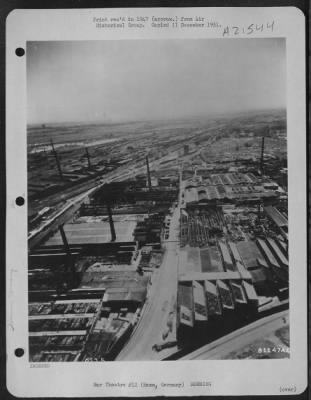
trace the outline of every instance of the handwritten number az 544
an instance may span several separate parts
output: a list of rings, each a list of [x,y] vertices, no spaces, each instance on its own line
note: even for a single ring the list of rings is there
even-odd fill
[[[230,27],[225,25],[222,36],[228,36],[232,35],[234,36],[242,34],[250,35],[254,33],[255,32],[262,32],[265,30],[269,30],[273,33],[274,25],[274,21],[271,23],[263,24],[259,25],[255,24],[251,24],[246,27],[234,26]]]

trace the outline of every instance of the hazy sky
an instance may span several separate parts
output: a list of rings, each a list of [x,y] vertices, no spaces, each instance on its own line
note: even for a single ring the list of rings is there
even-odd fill
[[[183,40],[148,40],[53,42],[28,42],[27,47],[27,93],[28,123],[89,121],[112,120],[113,122],[158,119],[198,117],[220,112],[228,112],[285,107],[286,99],[285,76],[286,68],[285,39],[213,39]]]

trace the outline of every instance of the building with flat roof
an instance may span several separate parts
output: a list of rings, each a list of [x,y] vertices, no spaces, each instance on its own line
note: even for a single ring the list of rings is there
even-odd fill
[[[195,247],[187,246],[180,250],[179,267],[179,274],[187,274],[195,272],[197,273],[220,272],[224,272],[223,264],[218,250],[216,246],[202,247],[203,248]]]
[[[277,295],[279,286],[282,280],[278,277],[280,268],[277,263],[271,252],[267,247],[266,242],[259,238],[260,242],[247,241],[237,242],[237,248],[244,264],[250,274],[257,293],[260,295],[266,296]],[[268,250],[269,257],[264,250]]]
[[[184,199],[186,208],[192,208],[206,205],[242,202],[257,202],[261,199],[277,199],[280,194],[274,190],[274,185],[267,187],[262,186],[253,175],[249,174],[236,173],[216,174],[204,174],[200,171],[199,176],[204,176],[204,184],[203,184],[197,180],[191,179],[185,182]]]
[[[241,241],[236,244],[237,249],[243,262],[248,271],[251,271],[258,268],[259,267],[264,267],[268,270],[268,265],[265,260],[262,254],[257,247],[255,242],[251,241]]]
[[[86,222],[65,224],[64,229],[69,245],[98,244],[107,243],[111,242],[111,232],[108,217],[106,221]],[[133,234],[136,225],[136,221],[114,221],[114,225],[116,234],[116,242],[135,242]],[[61,235],[58,230],[46,243],[47,246],[62,245],[63,243]]]
[[[222,271],[218,272],[190,272],[185,274],[181,274],[179,277],[179,281],[182,282],[188,282],[196,280],[198,281],[205,280],[211,281],[222,280],[224,281],[229,280],[242,280],[241,276],[238,271]]]
[[[30,361],[35,362],[39,361],[43,362],[52,361],[76,361],[79,357],[88,337],[88,333],[91,331],[101,306],[101,298],[97,299],[80,299],[76,300],[72,299],[41,302],[32,302],[28,304],[29,320],[29,351]]]

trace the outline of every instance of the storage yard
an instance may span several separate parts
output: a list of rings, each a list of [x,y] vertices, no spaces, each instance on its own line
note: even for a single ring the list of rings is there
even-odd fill
[[[29,141],[29,256],[28,263],[29,285],[29,344],[31,361],[88,361],[177,359],[194,350],[277,311],[288,308],[289,277],[288,244],[286,130],[284,113],[277,113],[200,121],[114,125],[70,128],[44,127],[29,131],[33,138]],[[66,212],[61,212],[69,200],[73,202]],[[85,140],[83,132],[88,129],[90,133]],[[70,131],[70,140],[62,139]]]

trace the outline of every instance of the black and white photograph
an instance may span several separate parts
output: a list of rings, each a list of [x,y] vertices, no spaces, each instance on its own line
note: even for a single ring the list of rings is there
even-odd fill
[[[305,57],[304,17],[299,10],[291,7],[199,8],[123,8],[60,10],[14,10],[7,19],[6,54],[6,126],[7,216],[6,228],[6,314],[7,388],[16,397],[106,397],[282,395],[302,393],[307,382],[307,257]]]
[[[236,359],[289,358],[290,353],[288,310],[289,306],[287,172],[286,80],[286,43],[284,38],[269,39],[179,40],[40,42],[27,42],[27,117],[28,217],[29,357],[32,362],[180,360],[184,359]]]

